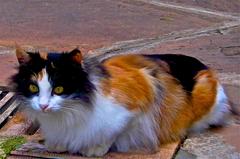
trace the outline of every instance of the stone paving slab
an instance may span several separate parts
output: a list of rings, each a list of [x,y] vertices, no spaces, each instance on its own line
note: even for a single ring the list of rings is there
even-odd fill
[[[240,158],[239,141],[240,125],[233,125],[228,127],[227,127],[220,130],[209,131],[201,134],[188,136],[188,140],[187,138],[180,149],[183,150],[188,153],[189,153],[198,158],[205,159],[238,159]],[[177,154],[177,156],[181,156],[183,154]],[[181,153],[180,150],[179,153]]]
[[[179,143],[178,142],[170,144],[162,146],[159,151],[153,154],[148,154],[140,152],[138,153],[115,153],[111,152],[106,155],[102,157],[90,157],[89,159],[94,159],[98,158],[107,159],[149,159],[160,159],[158,158],[165,159],[171,159],[174,154],[177,147],[178,147]],[[18,156],[24,156],[40,158],[40,157],[47,158],[60,158],[79,159],[87,159],[89,158],[87,157],[82,157],[76,154],[74,155],[65,154],[49,153],[45,151],[42,151],[41,148],[32,150],[27,149],[23,146],[18,149],[19,150],[13,151],[12,151],[10,159],[11,158],[18,158]],[[37,147],[38,145],[33,145]],[[40,148],[42,146],[40,145],[39,145]]]
[[[181,40],[177,40],[164,43],[164,42],[149,49],[143,50],[138,53],[149,54],[159,53],[162,54],[183,54],[193,56],[203,61],[204,63],[220,72],[224,72],[228,73],[230,72],[234,72],[238,74],[240,73],[240,35],[240,26],[233,28],[229,30],[227,29],[221,32],[217,32],[214,34],[207,34],[200,37],[196,36],[196,37]]]
[[[62,0],[54,1],[39,1],[41,0],[29,1],[25,0],[21,1],[18,0],[8,1],[1,0],[0,11],[0,38],[0,44],[11,46],[16,42],[26,45],[41,46],[47,47],[62,48],[66,47],[71,48],[78,46],[84,50],[87,50],[102,47],[118,41],[122,41],[143,38],[147,38],[162,35],[174,31],[178,31],[183,29],[198,28],[209,26],[227,19],[221,18],[211,17],[188,13],[167,8],[157,7],[146,3],[129,0],[108,0],[96,1],[92,0],[88,1],[84,0],[77,1],[73,0],[66,1]]]
[[[37,131],[35,134],[31,135],[24,135],[25,139],[29,141],[25,144],[24,144],[17,149],[11,152],[11,156],[8,158],[21,158],[21,156],[23,156],[31,158],[59,158],[80,159],[87,159],[87,157],[81,157],[80,155],[76,154],[58,153],[50,153],[46,151],[43,145],[39,143],[43,138],[41,135],[40,131]],[[136,152],[134,153],[119,153],[111,152],[104,156],[99,158],[108,159],[123,159],[121,158],[128,159],[146,159],[144,158],[151,159],[156,159],[160,158],[165,159],[171,159],[172,157],[176,152],[180,144],[180,142],[174,142],[176,143],[172,143],[161,146],[159,150],[155,153]],[[91,158],[89,159],[94,159],[95,157]]]

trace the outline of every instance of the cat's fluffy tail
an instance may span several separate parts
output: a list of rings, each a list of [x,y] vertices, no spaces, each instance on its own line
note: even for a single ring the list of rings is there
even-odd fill
[[[192,94],[193,112],[195,116],[195,119],[193,124],[191,128],[192,131],[200,131],[204,129],[209,127],[209,125],[223,125],[226,121],[226,119],[230,111],[230,107],[228,101],[228,99],[225,94],[224,90],[222,86],[219,82],[217,78],[215,73],[211,70],[204,70],[206,71],[201,71],[196,77],[197,82],[193,90]]]

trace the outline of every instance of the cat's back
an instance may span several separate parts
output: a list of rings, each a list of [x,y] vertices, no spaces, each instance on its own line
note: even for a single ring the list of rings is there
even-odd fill
[[[120,103],[128,107],[128,109],[137,109],[139,108],[144,109],[148,109],[147,107],[153,102],[154,98],[154,92],[149,75],[148,69],[158,67],[155,63],[140,55],[121,55],[119,56],[115,56],[103,61],[102,64],[109,76],[103,79],[101,83],[102,88],[105,95],[110,95],[114,98]]]
[[[151,76],[155,76],[155,73],[161,71],[162,74],[167,73],[173,77],[180,82],[180,83],[187,92],[191,92],[195,83],[195,76],[201,71],[209,69],[209,68],[197,59],[193,57],[177,54],[153,54],[151,55],[121,55],[112,57],[104,61],[103,62],[104,67],[111,73],[109,74],[115,74],[120,76],[121,73],[125,74],[126,72],[131,73],[129,72],[134,73],[145,70],[145,74],[147,71]],[[145,76],[146,74],[142,75]]]
[[[106,95],[111,94],[117,99],[122,102],[126,105],[131,109],[140,108],[143,110],[147,110],[149,105],[155,102],[156,97],[160,89],[168,89],[171,87],[179,87],[175,89],[177,89],[183,93],[187,92],[191,92],[195,84],[195,77],[199,72],[208,68],[198,60],[192,57],[181,55],[176,55],[164,54],[160,55],[120,55],[109,58],[103,61],[102,65],[106,71],[110,75],[102,80],[102,87]]]

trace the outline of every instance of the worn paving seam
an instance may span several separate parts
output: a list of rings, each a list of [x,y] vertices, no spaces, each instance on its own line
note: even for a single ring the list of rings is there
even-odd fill
[[[194,7],[183,5],[176,4],[172,3],[165,3],[161,2],[158,0],[137,0],[135,1],[140,1],[146,3],[161,7],[165,7],[179,10],[187,12],[189,12],[197,14],[202,14],[210,16],[218,16],[223,18],[234,19],[232,20],[240,19],[240,17],[236,16],[223,12],[214,11],[210,10],[206,10],[202,8],[198,7]]]
[[[180,40],[196,38],[196,37],[207,36],[215,34],[223,34],[224,31],[230,30],[240,26],[240,21],[231,21],[233,22],[229,22],[221,23],[217,25],[210,27],[202,28],[197,30],[195,29],[190,29],[177,32],[172,32],[168,34],[154,38],[150,38],[140,39],[125,41],[114,43],[114,44],[110,46],[97,49],[92,51],[85,55],[88,57],[95,57],[99,59],[100,61],[112,56],[120,54],[131,53],[135,53],[141,50],[152,48],[161,43]]]

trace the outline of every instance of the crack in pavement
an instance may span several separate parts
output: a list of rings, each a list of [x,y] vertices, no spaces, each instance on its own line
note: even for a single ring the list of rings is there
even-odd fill
[[[240,18],[239,16],[235,16],[224,12],[214,11],[209,9],[207,10],[203,8],[197,7],[188,6],[184,5],[180,5],[175,3],[167,3],[161,2],[158,0],[137,0],[135,1],[140,1],[146,3],[161,7],[163,7],[175,9],[187,12],[189,12],[197,14],[202,14],[210,16],[217,16],[234,20],[239,20]]]

